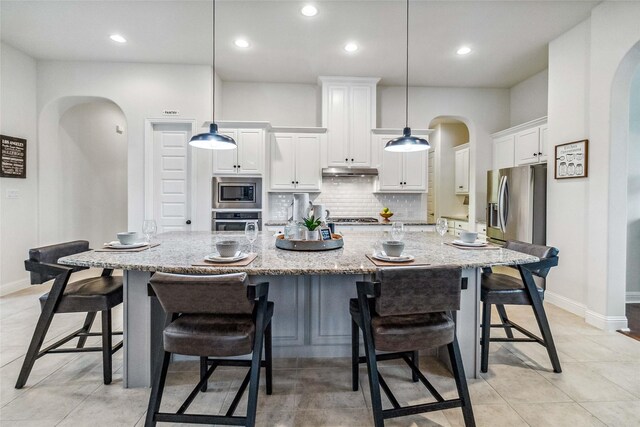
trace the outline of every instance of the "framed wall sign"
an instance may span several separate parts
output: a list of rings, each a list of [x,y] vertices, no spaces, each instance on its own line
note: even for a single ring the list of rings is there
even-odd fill
[[[4,135],[0,135],[0,177],[7,178],[26,178],[26,168],[27,140]]]
[[[555,166],[554,175],[555,179],[582,178],[588,176],[588,139],[557,145],[555,148]]]
[[[332,240],[331,231],[329,228],[321,228],[320,231],[321,240]]]

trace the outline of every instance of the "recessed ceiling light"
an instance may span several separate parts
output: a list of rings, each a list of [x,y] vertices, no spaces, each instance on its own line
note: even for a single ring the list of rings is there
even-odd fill
[[[355,43],[348,43],[344,46],[344,50],[348,52],[354,52],[358,50],[358,45]]]
[[[127,41],[124,37],[118,34],[112,34],[111,36],[110,34],[110,39],[116,42],[121,43],[126,43]]]
[[[243,48],[247,48],[249,47],[249,43],[247,40],[243,39],[236,39],[234,42],[234,44],[238,47]]]
[[[301,12],[304,16],[311,17],[315,16],[318,12],[317,8],[312,5],[305,5],[301,10]]]
[[[466,55],[470,53],[472,49],[466,46],[462,46],[464,47],[460,47],[457,51],[457,54],[460,55]]]

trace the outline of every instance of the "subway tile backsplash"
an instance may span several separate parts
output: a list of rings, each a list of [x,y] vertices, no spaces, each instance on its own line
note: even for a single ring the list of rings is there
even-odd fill
[[[374,193],[375,183],[375,177],[325,177],[323,180],[321,193],[310,193],[310,200],[315,204],[324,204],[333,217],[375,217],[380,219],[378,214],[384,207],[388,207],[394,214],[393,219],[426,219],[426,194]],[[269,219],[279,221],[287,219],[288,208],[293,198],[292,193],[269,193]]]

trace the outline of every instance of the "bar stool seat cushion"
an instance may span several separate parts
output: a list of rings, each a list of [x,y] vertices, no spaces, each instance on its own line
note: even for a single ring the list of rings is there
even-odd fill
[[[245,355],[252,352],[255,334],[255,324],[251,314],[183,314],[166,327],[163,334],[165,351],[185,355],[220,357]],[[273,303],[269,302],[267,308],[269,318],[273,313]]]
[[[521,279],[504,274],[494,273],[482,275],[481,288],[481,301],[493,304],[531,305],[530,299],[525,291],[524,285]],[[544,298],[544,289],[537,288],[541,298]]]
[[[372,330],[376,350],[397,352],[402,351],[411,351],[417,348],[426,349],[440,347],[451,343],[454,339],[455,325],[452,319],[444,312],[412,314],[408,315],[380,316],[371,310],[372,318]],[[350,313],[355,319],[359,317],[358,299],[350,299]],[[372,310],[374,304],[369,304]]]
[[[70,312],[92,312],[108,310],[118,305],[123,302],[123,278],[120,276],[101,276],[84,279],[70,283],[66,287],[63,296],[55,312],[61,313]],[[39,299],[43,309],[50,293],[45,293]]]

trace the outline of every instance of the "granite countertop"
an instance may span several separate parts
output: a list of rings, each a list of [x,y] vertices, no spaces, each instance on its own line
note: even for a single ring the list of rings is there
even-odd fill
[[[301,252],[281,250],[275,247],[274,236],[269,232],[261,232],[253,247],[258,256],[252,263],[244,267],[227,267],[220,265],[194,268],[193,263],[202,262],[204,257],[214,251],[215,243],[218,239],[238,239],[245,250],[249,249],[243,233],[231,232],[204,232],[172,232],[160,234],[156,239],[161,245],[144,251],[123,253],[90,251],[59,259],[60,264],[102,268],[147,271],[157,271],[188,274],[218,274],[236,272],[246,272],[252,275],[283,275],[372,274],[378,269],[365,255],[371,253],[375,242],[381,237],[381,232],[353,231],[344,236],[344,247],[336,250],[317,252]],[[463,268],[473,268],[496,265],[511,265],[535,262],[538,258],[505,249],[491,250],[464,250],[441,244],[440,237],[434,233],[416,232],[406,232],[404,239],[406,247],[404,252],[415,256],[417,263],[427,263],[433,266],[459,266]],[[453,236],[444,236],[445,241],[453,240]]]
[[[395,221],[391,220],[390,222],[365,223],[363,222],[344,222],[334,223],[338,226],[377,226],[381,225],[386,226],[390,226]],[[416,219],[411,219],[407,220],[401,219],[396,220],[402,222],[406,226],[436,225],[426,220]],[[284,227],[287,223],[287,221],[270,220],[266,222],[265,221],[264,226],[280,226]]]

